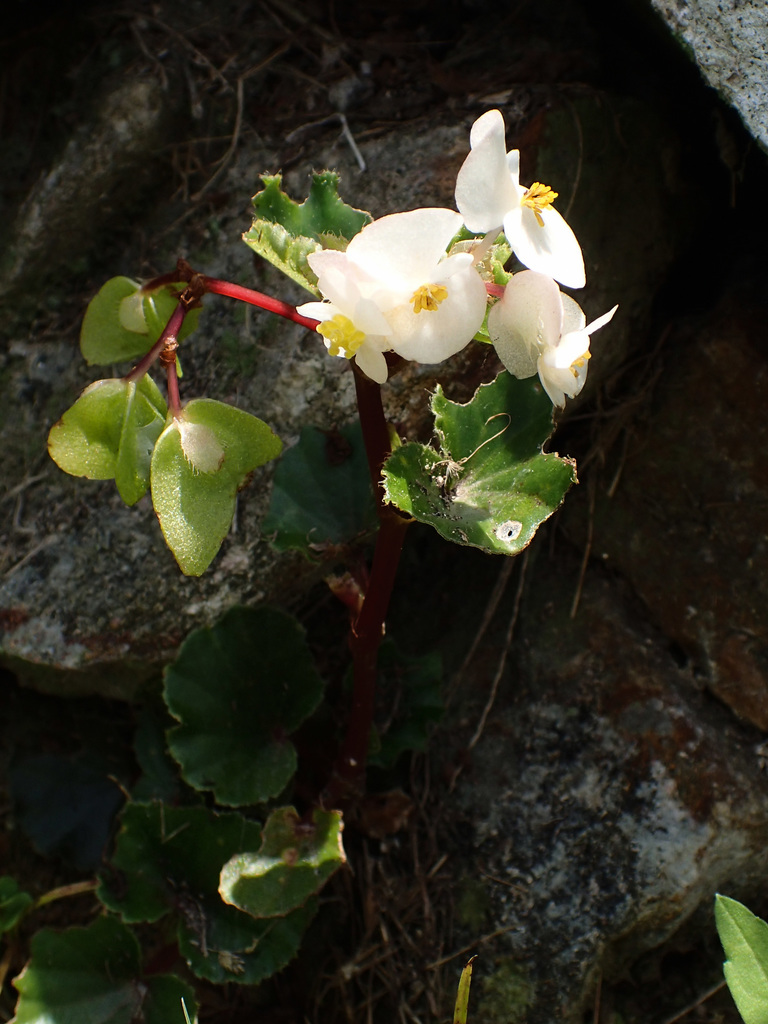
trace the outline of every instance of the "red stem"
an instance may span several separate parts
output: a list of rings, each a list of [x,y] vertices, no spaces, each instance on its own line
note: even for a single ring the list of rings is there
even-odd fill
[[[240,300],[264,309],[288,319],[314,331],[320,321],[301,315],[294,306],[251,289],[229,282],[202,275],[202,281],[206,291]]]
[[[168,355],[173,357],[163,360],[166,370],[168,405],[169,410],[176,419],[181,411],[181,406],[178,381],[175,347]]]
[[[391,442],[381,400],[381,387],[369,379],[353,364],[359,411],[372,483],[376,494],[380,526],[368,585],[360,613],[351,628],[350,643],[353,665],[353,687],[352,704],[345,737],[324,797],[327,804],[334,806],[362,788],[374,710],[377,658],[406,530],[410,521],[400,516],[391,505],[385,504],[381,479],[382,465],[391,452]]]
[[[139,380],[151,367],[169,343],[176,342],[187,311],[187,304],[180,300],[159,338],[149,351],[131,371],[126,375],[125,380],[130,382]]]

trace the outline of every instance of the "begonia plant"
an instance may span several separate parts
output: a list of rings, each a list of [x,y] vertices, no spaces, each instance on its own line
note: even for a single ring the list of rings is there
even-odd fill
[[[204,302],[217,295],[244,302],[305,327],[330,356],[345,358],[354,377],[360,422],[336,432],[342,449],[352,452],[345,467],[321,465],[318,434],[309,423],[277,468],[269,528],[275,547],[326,562],[329,585],[349,614],[350,697],[345,720],[330,727],[322,679],[298,621],[283,611],[265,607],[231,609],[219,623],[191,634],[165,673],[166,743],[176,769],[155,766],[124,806],[111,863],[99,882],[99,898],[112,916],[75,937],[75,960],[102,939],[126,958],[120,982],[141,1011],[131,925],[163,920],[193,974],[210,981],[259,982],[289,961],[317,908],[317,892],[346,860],[341,836],[345,816],[354,815],[365,786],[369,752],[383,765],[422,742],[440,711],[435,664],[406,658],[391,647],[378,659],[402,546],[411,522],[424,522],[452,542],[509,557],[526,547],[576,479],[574,460],[544,450],[554,430],[553,409],[581,392],[586,376],[590,335],[613,317],[615,308],[588,324],[578,304],[557,285],[578,289],[586,283],[581,246],[554,205],[559,193],[540,182],[520,185],[518,150],[507,151],[502,113],[492,109],[476,120],[454,190],[458,211],[434,207],[372,216],[342,203],[333,171],[314,175],[307,200],[299,205],[282,192],[280,176],[265,176],[245,242],[313,296],[300,306],[206,274],[182,260],[168,273],[142,284],[122,276],[107,283],[88,307],[81,336],[82,352],[90,364],[129,363],[124,375],[92,384],[50,430],[49,453],[65,472],[97,480],[114,479],[122,499],[132,506],[149,491],[163,534],[183,573],[200,576],[216,558],[232,522],[237,494],[256,469],[278,458],[284,446],[268,423],[247,411],[200,395],[179,371],[185,336],[205,321]],[[397,437],[384,415],[382,388],[409,361],[439,367],[470,344],[491,341],[503,366],[462,405],[437,386],[430,400],[435,443]],[[395,672],[415,688],[401,706],[417,720],[382,742],[373,724],[377,678]],[[44,948],[36,949],[20,991],[19,1020],[38,993]],[[326,744],[314,773],[302,772],[301,752],[311,734]],[[165,379],[164,395],[149,374],[159,368]],[[360,555],[376,534],[370,567]],[[527,270],[506,269],[511,252]],[[93,985],[104,987],[104,971],[93,971]],[[50,958],[66,957],[52,941]],[[301,729],[304,744],[289,739]]]

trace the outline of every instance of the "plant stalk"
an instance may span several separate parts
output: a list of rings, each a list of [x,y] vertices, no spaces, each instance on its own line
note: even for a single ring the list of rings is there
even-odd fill
[[[279,315],[311,330],[314,331],[319,321],[313,318],[306,317],[297,312],[296,308],[288,303],[246,287],[229,282],[201,275],[205,291],[237,299]]]
[[[353,666],[353,685],[352,704],[345,737],[324,796],[325,802],[333,806],[362,790],[374,710],[377,658],[406,531],[410,521],[404,518],[385,502],[381,476],[383,463],[391,452],[391,442],[381,400],[381,387],[362,373],[353,362],[358,405],[370,475],[376,498],[380,525],[367,589],[359,615],[351,627],[349,640]]]

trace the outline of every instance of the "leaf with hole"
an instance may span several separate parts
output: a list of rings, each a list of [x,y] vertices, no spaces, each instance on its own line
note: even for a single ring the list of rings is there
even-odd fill
[[[573,461],[541,450],[553,431],[552,404],[536,382],[518,380],[505,371],[492,383],[480,386],[471,401],[463,405],[448,400],[439,385],[431,401],[440,450],[413,442],[396,449],[383,466],[386,500],[421,522],[429,524],[446,539],[493,553],[515,555],[529,544],[539,526],[558,508],[576,476]]]

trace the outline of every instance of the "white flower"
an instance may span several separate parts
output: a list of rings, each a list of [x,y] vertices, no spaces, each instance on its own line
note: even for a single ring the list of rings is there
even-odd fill
[[[331,354],[353,358],[368,377],[381,384],[388,378],[384,352],[393,350],[404,358],[424,363],[439,363],[468,344],[482,324],[487,302],[487,292],[468,252],[446,256],[446,248],[461,226],[461,215],[446,209],[430,208],[386,216],[369,224],[351,240],[346,251],[320,250],[308,255],[308,262],[318,277],[318,287],[327,301],[305,303],[297,311],[321,322],[317,329]]]
[[[562,293],[553,279],[535,271],[523,271],[514,275],[506,287],[503,296],[488,313],[488,331],[501,362],[517,378],[528,378],[538,373],[543,387],[555,406],[564,407],[566,396],[575,397],[585,385],[589,356],[590,335],[611,320],[618,306],[587,325],[583,311],[571,297]]]
[[[474,122],[470,135],[471,150],[458,173],[455,196],[458,208],[468,229],[476,233],[499,232],[502,228],[509,244],[521,263],[532,270],[546,274],[568,287],[583,287],[585,283],[584,264],[580,246],[568,224],[551,205],[558,193],[537,181],[529,189],[521,186],[519,180],[519,150],[506,151],[504,122],[500,110],[490,110]]]

